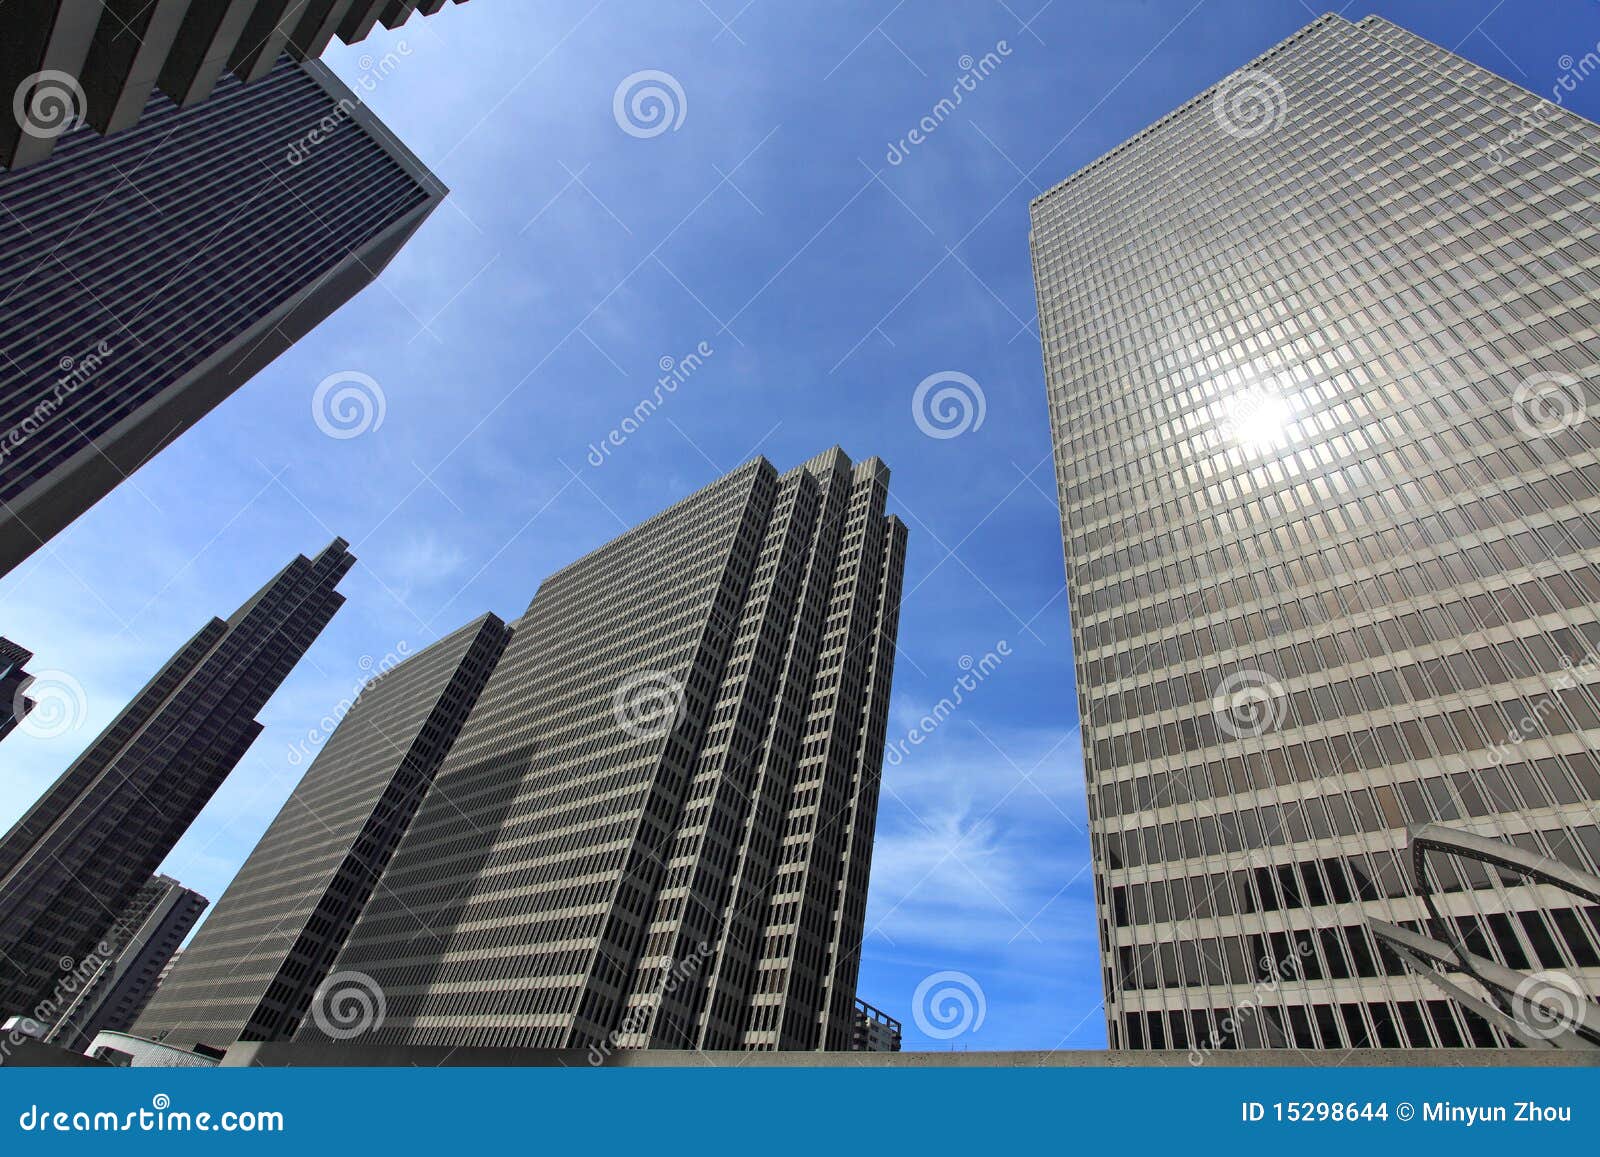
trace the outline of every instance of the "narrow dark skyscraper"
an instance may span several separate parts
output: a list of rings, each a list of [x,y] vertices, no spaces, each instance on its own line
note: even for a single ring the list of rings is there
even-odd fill
[[[135,1027],[134,1034],[188,1049],[198,1042],[222,1049],[239,1040],[287,1040],[306,1017],[312,999],[428,789],[506,645],[511,629],[490,613],[381,673],[363,688]],[[321,1015],[338,1017],[337,1002],[328,1002]]]
[[[9,572],[373,280],[444,196],[445,189],[322,64],[283,57],[263,80],[247,85],[225,76],[211,100],[183,110],[158,93],[138,125],[108,138],[82,128],[63,137],[48,161],[0,176],[0,367],[0,575]],[[306,413],[308,436],[314,436],[313,381],[294,386],[284,403]]]
[[[519,623],[513,640],[334,968],[366,976],[385,999],[360,1043],[602,1048],[848,1049],[904,568],[905,526],[885,513],[889,470],[875,458],[854,465],[836,448],[783,475],[759,457],[545,580]],[[296,1041],[337,1039],[308,1019]]]
[[[313,560],[300,555],[227,620],[212,619],[168,663],[0,841],[0,1014],[27,1014],[52,995],[68,965],[90,955],[258,735],[262,725],[254,719],[344,601],[335,587],[355,561],[343,539],[336,539]]]
[[[0,740],[9,735],[34,707],[34,701],[22,690],[32,677],[25,667],[33,658],[32,652],[4,637],[0,637]]]
[[[1032,243],[1063,526],[1110,1044],[1133,1049],[1440,1047],[1508,1044],[1499,1031],[1378,946],[1372,923],[1419,928],[1506,967],[1563,972],[1576,991],[1600,992],[1600,912],[1465,858],[1438,861],[1439,922],[1410,886],[1408,828],[1441,823],[1595,872],[1600,851],[1600,309],[1600,128],[1384,20],[1318,20],[1036,199]]]
[[[168,876],[158,875],[146,882],[104,937],[112,954],[76,993],[50,1026],[45,1040],[71,1051],[84,1052],[99,1031],[124,1032],[131,1026],[157,988],[167,966],[207,906],[207,899]]]

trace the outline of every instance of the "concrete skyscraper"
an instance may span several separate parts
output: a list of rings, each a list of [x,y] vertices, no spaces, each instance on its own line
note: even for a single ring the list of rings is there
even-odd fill
[[[1065,542],[1110,1041],[1125,1048],[1444,1046],[1497,1044],[1499,1034],[1377,948],[1367,923],[1428,924],[1403,867],[1408,826],[1440,821],[1595,871],[1600,851],[1593,801],[1600,800],[1600,426],[1595,421],[1600,364],[1600,128],[1383,20],[1321,19],[1036,199],[1032,243]],[[1438,867],[1444,927],[1426,931],[1511,966],[1559,970],[1600,992],[1600,911],[1465,861]]]
[[[854,1027],[850,1047],[852,1051],[885,1052],[899,1052],[902,1047],[902,1023],[871,1004],[857,998],[855,1002]]]
[[[334,968],[370,982],[385,1000],[360,1043],[610,1048],[848,1049],[904,566],[905,526],[884,514],[889,470],[875,458],[854,465],[836,448],[783,475],[759,457],[545,580]],[[345,1040],[307,1020],[296,1041]]]
[[[212,619],[166,665],[0,841],[0,1014],[33,1015],[42,1002],[54,1000],[63,976],[97,955],[108,931],[262,730],[255,717],[344,601],[334,588],[355,561],[343,539],[336,539],[314,559],[298,556],[227,620]]]
[[[188,1049],[200,1043],[220,1050],[239,1040],[288,1040],[306,1016],[312,998],[364,906],[505,647],[511,629],[491,613],[387,669],[365,685],[135,1027],[134,1034]]]
[[[250,85],[224,76],[211,100],[187,109],[156,93],[137,126],[107,138],[82,127],[62,137],[49,160],[0,176],[0,251],[7,255],[0,292],[0,562],[0,575],[11,570],[373,280],[444,196],[444,188],[324,66],[313,60],[296,65],[285,55],[264,78]],[[293,403],[305,408],[316,383],[303,383]]]
[[[44,1039],[72,1051],[84,1051],[99,1031],[126,1031],[150,999],[181,944],[207,906],[207,899],[168,876],[157,875],[145,883],[105,936],[106,944],[112,951],[51,1024]]]

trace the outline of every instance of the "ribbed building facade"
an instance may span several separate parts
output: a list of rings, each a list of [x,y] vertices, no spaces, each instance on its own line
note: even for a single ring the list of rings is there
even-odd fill
[[[157,89],[183,108],[207,100],[225,71],[243,83],[266,76],[281,53],[299,60],[320,56],[336,34],[346,45],[364,40],[380,21],[388,29],[400,28],[414,12],[432,16],[447,0],[109,0],[27,0],[9,6],[6,16],[7,51],[0,58],[0,91],[6,94],[15,115],[0,118],[0,168],[33,164],[48,157],[64,125],[82,122],[105,134],[135,125]]]
[[[365,685],[135,1027],[133,1034],[188,1049],[199,1043],[222,1049],[240,1040],[288,1040],[306,1017],[313,997],[407,828],[511,636],[503,621],[490,613],[384,671]]]
[[[443,187],[319,62],[283,59],[257,84],[224,77],[210,101],[184,110],[158,93],[136,127],[108,138],[80,128],[64,136],[49,161],[0,176],[0,366],[0,575],[7,572],[113,489],[377,276],[444,195]],[[293,397],[293,406],[309,413],[312,381]]]
[[[1438,820],[1595,869],[1600,857],[1600,666],[1600,410],[1600,129],[1385,21],[1325,17],[1034,201],[1031,235],[1059,482],[1111,1045],[1129,1048],[1446,1046],[1499,1044],[1498,1034],[1378,948],[1366,923],[1427,924],[1403,864],[1408,826]],[[1600,911],[1463,862],[1439,867],[1445,922],[1427,933],[1515,967],[1558,970],[1600,993]]]
[[[298,556],[228,620],[211,619],[157,674],[0,841],[0,1014],[32,1015],[41,1004],[58,999],[62,978],[97,952],[109,931],[262,729],[255,717],[344,602],[335,587],[356,560],[337,538],[314,559]]]
[[[609,1048],[848,1049],[904,565],[905,527],[885,512],[889,470],[875,458],[854,465],[837,448],[783,475],[758,458],[545,580],[335,967],[368,976],[386,1002],[362,1043]],[[308,1020],[296,1041],[327,1041],[330,1035]]]
[[[138,890],[128,908],[118,917],[104,939],[112,953],[74,995],[46,1033],[46,1041],[75,1052],[84,1052],[99,1031],[127,1031],[156,991],[170,961],[207,906],[207,899],[168,876],[156,875]]]
[[[34,701],[24,692],[31,677],[25,666],[33,659],[32,652],[8,639],[0,636],[0,740],[9,735],[34,707]]]

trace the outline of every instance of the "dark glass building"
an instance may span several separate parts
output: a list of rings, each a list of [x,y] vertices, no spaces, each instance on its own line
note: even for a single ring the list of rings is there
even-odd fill
[[[0,575],[11,570],[376,277],[445,194],[441,185],[319,62],[282,58],[261,81],[248,85],[224,76],[211,100],[186,110],[157,93],[137,126],[107,138],[83,128],[63,136],[49,161],[0,176],[0,426]]]
[[[355,561],[343,539],[336,539],[314,559],[298,556],[228,620],[212,619],[167,664],[0,841],[0,1014],[32,1015],[44,1003],[61,1003],[61,980],[97,951],[110,929],[262,730],[255,717],[344,601],[335,587]]]
[[[24,0],[6,7],[4,52],[0,54],[0,88],[18,115],[0,118],[0,169],[45,160],[64,127],[83,121],[104,134],[135,125],[157,88],[179,106],[188,107],[208,98],[225,70],[239,81],[254,81],[267,74],[281,53],[299,60],[320,56],[336,34],[346,45],[363,40],[380,20],[389,29],[399,28],[415,12],[432,16],[447,0]]]
[[[516,634],[334,967],[345,976],[359,975],[384,999],[360,1043],[596,1048],[849,1049],[904,564],[905,526],[885,513],[889,471],[877,458],[854,464],[837,448],[781,476],[764,458],[750,462],[545,580],[516,627]],[[306,1020],[296,1041],[349,1039]]]
[[[1407,928],[1515,969],[1562,972],[1582,991],[1600,993],[1600,909],[1465,858],[1437,865],[1438,922],[1415,893],[1406,868],[1408,829],[1435,821],[1595,872],[1600,856],[1600,391],[1600,128],[1388,22],[1323,17],[1038,198],[1032,208],[1032,243],[1061,506],[1111,1046],[1134,1049],[1444,1047],[1509,1043],[1374,941],[1370,922]]]
[[[138,1023],[133,1034],[188,1049],[199,1043],[222,1049],[239,1040],[287,1040],[306,1017],[312,1000],[381,875],[511,636],[510,628],[490,613],[378,675],[363,688]]]
[[[0,637],[0,740],[10,734],[34,706],[34,702],[23,692],[31,677],[24,667],[33,659],[33,653],[4,637]]]
[[[207,899],[168,876],[156,875],[138,890],[128,908],[118,917],[104,939],[112,953],[80,987],[46,1033],[45,1041],[79,1053],[86,1050],[99,1031],[124,1032],[130,1027],[156,991],[167,966],[207,906]]]

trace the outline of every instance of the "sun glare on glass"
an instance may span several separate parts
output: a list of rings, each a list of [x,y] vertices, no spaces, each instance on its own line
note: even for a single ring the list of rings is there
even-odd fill
[[[1236,395],[1225,404],[1223,430],[1230,440],[1241,445],[1258,449],[1267,449],[1284,445],[1288,441],[1293,421],[1292,409],[1286,400],[1274,392],[1258,389],[1251,389]]]

